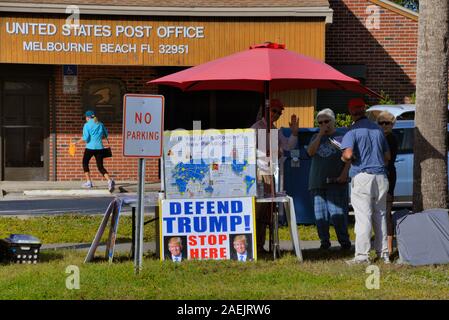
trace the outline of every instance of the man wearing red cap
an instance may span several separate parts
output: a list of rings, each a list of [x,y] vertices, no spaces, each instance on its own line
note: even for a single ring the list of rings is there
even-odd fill
[[[342,145],[343,152],[342,161],[351,162],[350,176],[352,177],[351,186],[351,203],[354,209],[355,219],[355,258],[346,262],[350,264],[369,263],[369,253],[371,246],[371,233],[374,226],[375,238],[374,245],[378,257],[386,263],[390,263],[388,252],[386,218],[386,203],[388,184],[386,165],[390,158],[389,148],[382,129],[375,123],[367,119],[365,115],[365,102],[359,98],[349,100],[348,106],[349,112],[354,122],[343,138]]]
[[[263,252],[263,246],[265,242],[266,227],[271,221],[269,204],[265,203],[259,203],[256,208],[256,229],[258,252]],[[277,148],[270,151],[278,150],[278,156],[282,158],[283,150],[287,151],[296,148],[298,141],[297,136],[298,132],[299,120],[294,113],[291,117],[291,122],[289,123],[292,134],[288,138],[283,134],[281,130],[278,130],[278,144]],[[258,147],[257,152],[257,159],[258,175],[259,181],[263,180],[265,189],[268,193],[271,187],[271,180],[272,174],[270,170],[270,166],[267,160],[265,150],[260,150]],[[277,129],[274,124],[280,117],[284,108],[283,103],[278,99],[272,99],[270,102],[270,107],[271,129]],[[250,127],[254,129],[267,129],[267,122],[265,118],[262,118]],[[265,134],[258,136],[260,138],[265,136]]]

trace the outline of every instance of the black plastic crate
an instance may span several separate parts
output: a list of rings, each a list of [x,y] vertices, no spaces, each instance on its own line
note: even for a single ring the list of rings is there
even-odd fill
[[[39,260],[39,256],[41,244],[40,240],[32,236],[28,235],[23,235],[13,234],[8,238],[4,239],[0,239],[0,260],[4,263],[32,264],[36,264]]]

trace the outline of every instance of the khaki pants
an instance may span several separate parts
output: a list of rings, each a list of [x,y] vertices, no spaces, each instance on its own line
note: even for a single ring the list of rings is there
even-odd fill
[[[375,235],[374,246],[378,256],[387,255],[388,253],[386,215],[386,203],[388,187],[388,178],[384,175],[377,175],[365,173],[359,173],[353,178],[351,188],[351,202],[354,209],[355,219],[355,233],[356,237],[355,244],[355,260],[362,260],[368,259],[371,246],[371,234],[373,227]]]

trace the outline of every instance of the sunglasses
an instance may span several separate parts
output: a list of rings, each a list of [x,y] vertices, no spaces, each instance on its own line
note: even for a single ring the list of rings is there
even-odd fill
[[[389,121],[388,121],[379,121],[378,124],[381,125],[389,125],[393,123]]]
[[[331,121],[329,120],[324,120],[322,121],[318,121],[319,126],[320,125],[324,123],[325,124],[327,124]]]

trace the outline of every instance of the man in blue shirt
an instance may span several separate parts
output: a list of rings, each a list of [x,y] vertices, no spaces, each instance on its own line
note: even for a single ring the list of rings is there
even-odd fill
[[[365,103],[361,98],[349,100],[348,109],[354,122],[350,129],[343,138],[342,145],[343,152],[342,161],[351,162],[351,168],[349,173],[352,178],[351,187],[351,202],[354,209],[355,219],[355,258],[346,262],[350,264],[361,263],[369,263],[369,253],[371,246],[371,233],[374,226],[375,238],[374,245],[378,257],[383,259],[385,263],[389,263],[386,221],[386,202],[388,187],[388,180],[386,174],[386,165],[390,159],[388,144],[380,127],[366,118],[365,113]]]

